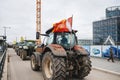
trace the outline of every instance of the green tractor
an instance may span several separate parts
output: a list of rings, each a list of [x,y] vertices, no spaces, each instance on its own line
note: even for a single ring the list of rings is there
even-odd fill
[[[20,52],[22,48],[23,42],[17,42],[14,46],[15,51],[18,56],[20,56]]]
[[[35,50],[35,45],[36,47],[35,42],[34,40],[24,40],[22,44],[20,46],[19,44],[19,49],[18,54],[19,54],[21,59],[24,60],[28,57],[27,56],[31,57],[32,54]]]
[[[76,36],[76,32],[78,31],[72,30],[72,32],[57,32],[53,33],[51,28],[50,30],[46,31],[46,34],[39,34],[45,36],[46,36],[42,44],[37,47],[37,50],[39,51],[33,52],[33,53],[31,57],[31,67],[34,71],[41,70],[42,70],[43,76],[45,80],[67,80],[68,77],[66,76],[69,76],[69,78],[73,78],[75,76],[79,78],[79,79],[83,78],[89,74],[91,70],[91,63],[90,58],[88,54],[89,54],[85,49],[78,45],[77,37]]]

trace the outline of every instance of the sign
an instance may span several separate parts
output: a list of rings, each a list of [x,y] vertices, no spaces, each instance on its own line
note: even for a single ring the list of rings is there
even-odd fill
[[[91,46],[90,53],[91,51],[90,56],[101,57],[102,57],[101,48],[101,46]]]
[[[114,57],[118,57],[117,52],[117,46],[109,46],[111,45],[107,46],[103,45],[105,46],[102,46],[102,53],[103,57],[109,57],[110,55],[110,48],[112,48],[114,56]]]
[[[120,46],[118,46],[118,57],[120,60]]]
[[[90,56],[90,46],[82,46],[89,54]]]

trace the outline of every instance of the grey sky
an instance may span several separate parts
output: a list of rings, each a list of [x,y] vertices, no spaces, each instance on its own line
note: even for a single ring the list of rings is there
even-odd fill
[[[120,5],[120,0],[42,0],[42,33],[43,33],[52,26],[53,23],[58,22],[63,19],[70,17],[73,15],[73,29],[77,29],[78,30],[78,34],[77,34],[79,38],[92,39],[92,23],[93,21],[101,19],[105,17],[105,9],[108,7],[112,6],[116,6]],[[27,39],[35,39],[36,27],[35,16],[36,18],[36,0],[0,0],[0,35],[3,34],[3,26],[10,27],[11,27],[11,29],[7,29],[8,41],[12,41],[16,39],[17,36],[18,40],[21,36],[26,36]]]

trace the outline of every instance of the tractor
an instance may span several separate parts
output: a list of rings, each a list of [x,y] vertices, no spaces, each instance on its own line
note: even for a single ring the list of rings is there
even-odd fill
[[[37,71],[39,70],[42,71],[44,79],[45,80],[68,80],[68,75],[70,79],[74,77],[74,76],[80,79],[81,79],[85,77],[90,73],[91,69],[91,63],[90,58],[88,54],[89,54],[84,48],[78,45],[78,43],[76,33],[78,31],[74,30],[70,31],[72,32],[52,32],[53,29],[50,29],[46,31],[46,34],[41,34],[37,35],[37,37],[41,36],[45,36],[45,37],[42,44],[38,45],[35,52],[31,55],[31,66],[32,70]]]
[[[23,42],[17,42],[14,46],[15,51],[18,56],[20,56],[20,52],[22,48]]]
[[[35,45],[35,41],[33,40],[25,40],[24,39],[23,44],[20,45],[19,48],[18,54],[22,60],[24,60],[28,57],[27,56],[31,57],[32,53],[33,51],[34,53],[35,48],[34,50],[36,43]]]

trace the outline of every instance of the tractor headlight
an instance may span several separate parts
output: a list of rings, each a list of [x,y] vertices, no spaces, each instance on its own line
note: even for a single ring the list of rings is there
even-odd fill
[[[27,46],[23,46],[24,49],[28,49],[28,47]]]
[[[19,46],[19,48],[22,48],[22,46]]]
[[[39,46],[35,46],[34,49],[35,49]]]

